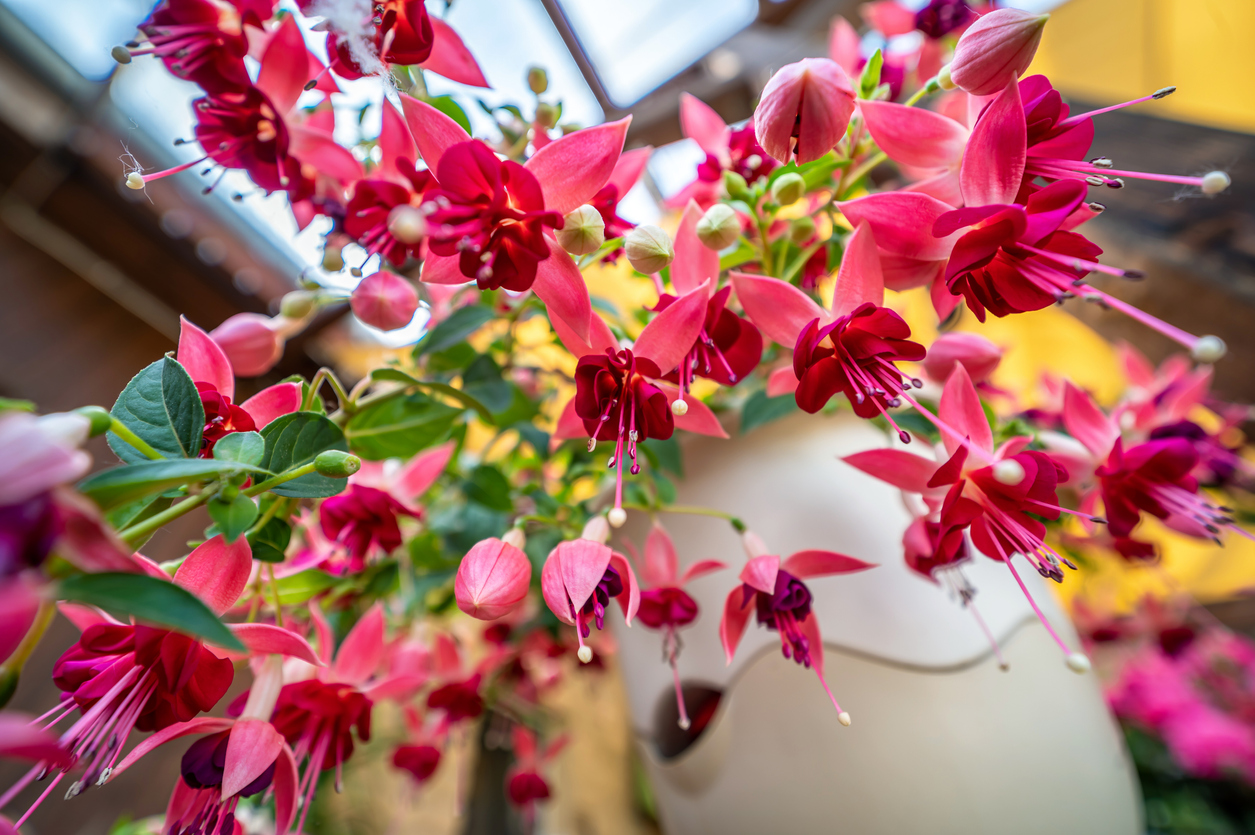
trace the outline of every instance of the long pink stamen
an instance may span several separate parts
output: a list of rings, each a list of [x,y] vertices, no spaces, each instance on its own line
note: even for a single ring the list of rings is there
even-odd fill
[[[992,649],[992,651],[1000,667],[1005,670],[1009,667],[1002,654],[999,645],[995,637],[973,602],[970,598],[966,602],[966,606],[972,613],[975,620],[987,639]]]
[[[970,438],[960,433],[920,404],[910,395],[903,391],[900,396],[923,416],[937,427],[942,434],[949,436],[951,440],[962,446],[968,446],[969,452],[973,452],[986,463],[991,464],[995,462],[994,454],[970,442]]]
[[[146,183],[172,175],[181,172],[197,165],[208,159],[208,155],[184,164],[159,172],[141,175],[144,183]]]
[[[1075,115],[1061,121],[1055,125],[1055,129],[1070,127],[1092,117],[1149,101],[1163,98],[1175,91],[1176,87],[1167,87],[1143,97],[1106,107]]]

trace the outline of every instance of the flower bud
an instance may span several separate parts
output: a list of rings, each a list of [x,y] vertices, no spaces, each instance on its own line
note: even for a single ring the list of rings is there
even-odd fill
[[[950,332],[939,336],[929,348],[923,363],[924,372],[934,381],[943,382],[948,379],[956,364],[962,364],[972,381],[978,383],[988,380],[999,364],[1003,354],[1002,349],[983,336],[974,333]]]
[[[709,208],[696,225],[696,233],[700,242],[708,248],[717,251],[723,250],[737,241],[742,231],[741,223],[734,210],[725,203],[716,203]]]
[[[535,122],[545,128],[552,128],[556,123],[559,116],[559,111],[555,106],[544,102],[537,104],[535,115]]]
[[[736,200],[740,200],[746,202],[752,202],[753,196],[749,190],[746,180],[737,172],[730,170],[723,171],[723,180],[725,189],[730,197]]]
[[[753,119],[757,139],[767,153],[780,162],[787,163],[795,156],[799,165],[821,158],[843,137],[855,108],[855,92],[851,80],[839,65],[828,59],[804,59],[779,69],[765,86]]]
[[[989,96],[999,92],[1027,69],[1033,58],[1049,15],[1041,15],[1010,8],[1001,8],[982,16],[967,29],[958,41],[950,68],[950,77],[955,85],[972,95]]]
[[[402,243],[409,245],[417,244],[426,234],[427,227],[424,215],[415,207],[407,204],[403,204],[394,207],[389,213],[387,223],[387,229],[394,239]]]
[[[364,323],[382,330],[394,330],[408,325],[419,305],[418,293],[410,282],[390,272],[380,271],[363,279],[351,294],[350,305],[355,315]]]
[[[524,549],[526,542],[526,536],[524,530],[519,527],[513,527],[502,537],[502,541],[511,546],[520,549]]]
[[[80,447],[91,437],[92,421],[88,416],[73,412],[61,412],[44,415],[36,418],[35,424],[41,434],[49,441],[67,449],[75,449]]]
[[[771,192],[773,199],[782,206],[789,206],[802,198],[805,192],[805,182],[801,175],[794,172],[790,172],[780,176],[772,183]]]
[[[482,620],[495,620],[508,614],[522,604],[528,593],[532,570],[531,562],[521,549],[500,539],[489,538],[474,545],[460,562],[455,581],[455,596],[458,607],[465,613]]]
[[[939,88],[944,91],[952,91],[958,87],[954,82],[952,77],[950,64],[945,64],[937,74],[937,80]]]
[[[790,238],[796,244],[801,245],[812,238],[815,234],[816,230],[816,225],[814,219],[809,216],[803,216],[793,220],[790,225]]]
[[[533,66],[528,69],[527,76],[528,87],[534,94],[539,95],[545,93],[548,87],[548,82],[546,70],[537,66]]]
[[[674,257],[674,249],[672,241],[665,231],[656,226],[647,224],[636,227],[624,239],[624,249],[628,259],[635,270],[646,275],[651,275],[659,272],[670,264]]]
[[[314,311],[316,304],[316,294],[303,290],[295,290],[284,295],[280,304],[280,312],[282,316],[292,319],[302,319]]]
[[[284,338],[274,330],[268,317],[254,313],[241,313],[230,317],[208,334],[227,356],[236,375],[244,377],[254,377],[265,373],[275,366],[282,356],[284,345]]]
[[[361,467],[361,459],[357,456],[350,453],[338,450],[325,450],[316,457],[314,462],[316,473],[331,478],[346,478],[357,472]]]
[[[576,256],[594,253],[605,242],[605,223],[600,213],[592,206],[586,204],[578,207],[565,216],[563,227],[556,232],[558,243],[569,253]]]
[[[102,407],[96,406],[85,406],[74,410],[75,413],[87,418],[89,422],[89,437],[96,437],[108,431],[112,424],[112,415]]]
[[[585,539],[604,544],[609,540],[610,534],[610,525],[605,517],[598,515],[589,519],[582,531],[580,538]]]

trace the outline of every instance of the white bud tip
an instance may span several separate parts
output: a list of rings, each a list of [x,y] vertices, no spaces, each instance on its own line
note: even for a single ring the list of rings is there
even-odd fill
[[[1004,485],[1013,486],[1020,484],[1026,476],[1024,468],[1018,461],[1010,459],[997,462],[993,467],[993,475],[996,481]]]
[[[615,507],[610,510],[607,515],[607,519],[610,525],[615,528],[620,528],[626,523],[627,515],[625,510],[620,507]]]
[[[838,719],[839,723],[843,726],[848,727],[851,725],[851,718],[849,713],[844,711],[838,714]]]
[[[1218,361],[1226,355],[1227,351],[1226,343],[1219,337],[1212,335],[1206,335],[1199,338],[1191,352],[1193,359],[1198,362],[1210,364]]]
[[[1085,654],[1079,652],[1075,652],[1067,656],[1065,663],[1069,669],[1078,674],[1084,674],[1089,672],[1092,667],[1091,662]]]
[[[676,416],[683,416],[687,414],[688,410],[687,403],[683,400],[678,399],[671,404],[671,411]]]
[[[1213,171],[1202,177],[1201,189],[1204,194],[1209,195],[1216,195],[1226,190],[1231,185],[1231,179],[1229,175],[1221,171]]]
[[[129,189],[139,190],[144,188],[145,184],[144,180],[141,174],[137,172],[132,172],[126,176],[125,184]]]
[[[587,646],[581,646],[577,652],[577,656],[581,662],[586,664],[591,662],[593,655],[591,648]]]
[[[689,719],[685,718],[680,718],[677,723],[679,728],[686,731],[691,727],[691,723]]]

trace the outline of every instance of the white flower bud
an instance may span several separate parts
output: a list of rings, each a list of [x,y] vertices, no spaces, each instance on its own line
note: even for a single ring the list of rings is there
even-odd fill
[[[674,248],[672,240],[665,231],[656,226],[647,224],[636,227],[625,237],[624,248],[628,259],[634,269],[646,275],[652,275],[669,266],[674,257]]]
[[[736,213],[728,204],[716,203],[709,208],[696,225],[696,233],[700,242],[709,249],[720,251],[732,245],[741,236],[742,226]]]
[[[558,243],[569,253],[577,256],[591,254],[601,247],[605,240],[605,223],[600,213],[593,206],[585,204],[578,207],[564,217],[564,226],[556,232]]]

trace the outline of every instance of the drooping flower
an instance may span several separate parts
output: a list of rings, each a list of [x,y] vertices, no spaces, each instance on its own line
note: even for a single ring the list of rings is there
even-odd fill
[[[653,149],[650,145],[624,152],[620,157],[607,183],[598,191],[589,204],[597,210],[603,220],[605,239],[624,237],[636,225],[620,217],[618,213],[620,202],[638,182],[646,167]],[[604,260],[609,263],[615,263],[624,250],[620,247],[606,254]]]
[[[522,532],[516,528],[506,534],[505,540],[490,538],[477,543],[463,558],[458,568],[455,583],[455,596],[459,609],[480,620],[495,620],[505,616],[520,606],[527,597],[532,570],[530,561],[521,549]]]
[[[512,734],[515,762],[506,774],[506,796],[512,804],[521,808],[530,822],[534,817],[536,803],[549,799],[551,791],[540,770],[561,751],[568,739],[563,735],[550,742],[543,750],[538,750],[536,736],[523,725],[514,725]]]
[[[417,784],[422,785],[434,775],[442,759],[444,743],[447,739],[449,723],[447,718],[433,724],[411,704],[404,708],[404,718],[408,733],[407,739],[394,749],[391,761],[394,767],[409,773]]]
[[[696,179],[664,202],[669,208],[683,209],[693,200],[703,209],[708,208],[718,200],[723,187],[723,171],[733,171],[751,184],[780,166],[759,144],[755,132],[753,118],[739,128],[730,128],[713,108],[688,93],[680,93],[680,122],[683,135],[697,143],[706,156],[704,161],[697,166]]]
[[[610,532],[603,518],[596,517],[586,526],[583,538],[559,543],[548,556],[541,574],[542,594],[549,608],[561,622],[576,626],[579,660],[586,663],[592,660],[592,649],[583,642],[591,633],[590,618],[599,630],[603,628],[606,609],[611,598],[617,599],[622,607],[627,625],[631,625],[640,605],[640,594],[635,574],[627,559],[603,543]]]
[[[848,556],[821,550],[800,551],[783,560],[778,556],[768,554],[766,546],[754,533],[748,532],[742,537],[749,560],[740,574],[741,584],[732,589],[726,601],[720,625],[720,636],[729,665],[740,642],[752,610],[759,625],[779,634],[783,656],[804,667],[814,670],[837,711],[840,724],[850,725],[850,715],[842,710],[825,679],[822,638],[812,608],[813,594],[803,581],[810,578],[858,572],[876,566]]]
[[[852,82],[841,67],[832,60],[808,58],[785,66],[775,73],[764,88],[754,115],[755,132],[759,143],[771,157],[782,163],[787,163],[795,159],[799,165],[818,159],[831,150],[844,135],[855,108],[855,94]]]
[[[273,4],[268,0],[164,0],[139,28],[147,38],[148,45],[128,51],[132,57],[151,54],[159,57],[172,74],[196,84],[208,92],[216,93],[248,87],[251,83],[244,62],[249,46],[245,25],[260,28],[273,14]]]
[[[389,493],[376,488],[350,483],[345,492],[324,500],[319,507],[320,528],[326,537],[344,547],[348,553],[353,570],[361,570],[372,553],[377,551],[387,555],[399,547],[403,541],[397,519],[399,515],[417,516]]]
[[[950,65],[950,74],[955,85],[973,95],[986,96],[997,93],[1026,70],[1035,55],[1048,15],[1034,14],[1016,9],[1005,8],[995,10],[982,16],[965,31],[956,46],[954,57]]]
[[[979,386],[987,381],[1001,362],[1003,350],[985,337],[975,333],[954,331],[941,334],[928,348],[928,352],[923,362],[924,372],[933,380],[944,384],[957,364],[962,364],[975,385]]]

